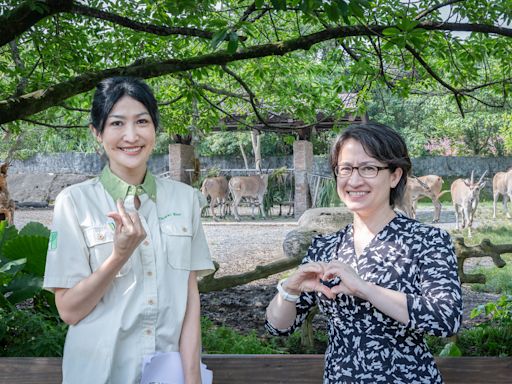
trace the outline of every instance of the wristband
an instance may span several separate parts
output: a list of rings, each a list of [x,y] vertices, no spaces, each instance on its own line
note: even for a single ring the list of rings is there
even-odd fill
[[[286,301],[293,302],[291,303],[296,303],[299,299],[300,296],[298,295],[291,294],[284,289],[282,285],[286,280],[287,279],[283,279],[279,281],[277,285],[277,289],[282,298]]]

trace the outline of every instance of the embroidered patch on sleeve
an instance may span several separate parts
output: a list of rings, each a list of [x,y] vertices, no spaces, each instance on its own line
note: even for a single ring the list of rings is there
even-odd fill
[[[50,233],[49,244],[49,246],[50,250],[55,250],[57,247],[57,241],[58,233],[55,231],[54,231]]]

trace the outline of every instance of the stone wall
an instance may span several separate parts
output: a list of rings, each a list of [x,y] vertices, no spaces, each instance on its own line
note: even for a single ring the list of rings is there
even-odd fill
[[[14,161],[9,169],[8,178],[8,184],[11,196],[19,206],[45,206],[52,202],[57,194],[64,187],[84,180],[100,173],[104,163],[97,154],[66,153],[53,155],[38,155],[24,161]],[[492,184],[489,179],[497,172],[505,170],[512,167],[512,157],[490,158],[468,157],[427,157],[412,159],[414,175],[436,174],[445,178],[468,177],[475,169],[475,177],[479,177],[487,169],[487,182],[484,192],[489,196],[492,192]],[[201,158],[201,169],[208,169],[214,167],[222,169],[245,169],[243,159],[209,158]],[[265,158],[263,162],[263,169],[274,169],[284,166],[288,168],[293,168],[293,156]],[[169,170],[169,157],[165,155],[156,155],[149,160],[149,168],[155,174],[160,174]],[[327,176],[331,176],[327,156],[315,156],[312,160],[312,173]],[[305,179],[306,175],[302,173],[299,178]],[[254,163],[250,163],[250,167],[254,168]]]
[[[489,176],[512,167],[512,157],[496,157],[492,158],[472,157],[442,157],[424,157],[412,159],[413,165],[413,171],[414,175],[436,174],[445,177],[468,177],[474,168],[476,176],[487,170]],[[9,170],[9,174],[22,173],[28,173],[39,174],[43,173],[96,175],[102,170],[103,162],[97,154],[71,153],[50,155],[38,155],[23,161],[14,160]],[[202,170],[214,167],[222,169],[244,169],[245,165],[242,158],[226,158],[220,157],[208,158],[202,157],[200,161]],[[263,159],[263,169],[268,168],[272,169],[282,167],[293,168],[293,155],[284,157],[272,157]],[[169,160],[167,155],[156,155],[151,157],[149,164],[150,169],[155,175],[169,170]],[[314,156],[313,163],[313,173],[324,175],[330,175],[330,171],[327,156]],[[249,167],[254,169],[254,162],[251,158]]]

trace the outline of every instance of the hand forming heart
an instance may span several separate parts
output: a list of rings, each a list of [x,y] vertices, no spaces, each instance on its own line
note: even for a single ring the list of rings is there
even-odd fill
[[[347,264],[337,261],[333,261],[328,263],[320,262],[309,263],[303,265],[291,276],[286,281],[286,285],[285,289],[291,293],[310,292],[314,291],[324,295],[332,300],[339,294],[355,295],[360,297],[363,290],[363,285],[367,283],[359,277],[353,268]]]

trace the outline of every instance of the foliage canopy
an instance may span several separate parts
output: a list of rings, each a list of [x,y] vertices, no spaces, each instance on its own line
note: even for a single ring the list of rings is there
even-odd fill
[[[258,119],[264,130],[280,130],[270,122],[275,114],[294,117],[307,125],[315,123],[325,115],[339,120],[347,111],[340,95],[348,93],[357,95],[355,110],[362,107],[373,89],[384,86],[400,97],[414,94],[451,95],[453,104],[461,114],[475,102],[498,107],[506,106],[512,83],[511,40],[512,0],[323,0],[158,0],[87,0],[2,0],[0,4],[0,126],[6,134],[17,133],[29,124],[58,128],[87,127],[90,92],[101,79],[115,75],[131,75],[149,79],[161,102],[162,124],[167,133],[198,135],[220,125],[225,117],[243,128]]]

